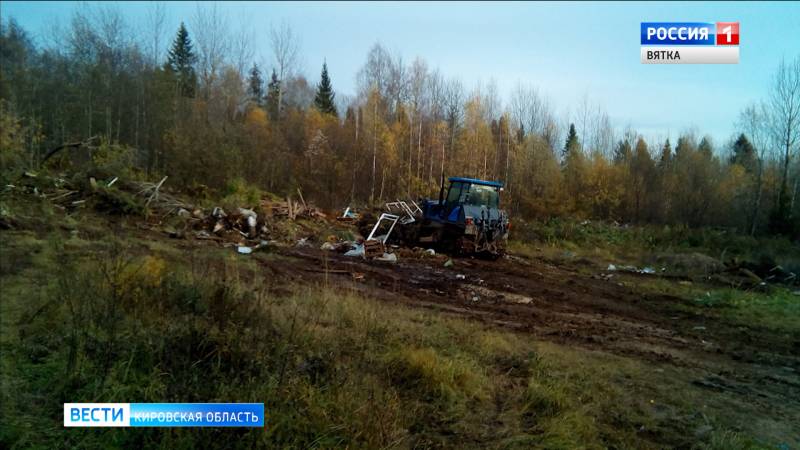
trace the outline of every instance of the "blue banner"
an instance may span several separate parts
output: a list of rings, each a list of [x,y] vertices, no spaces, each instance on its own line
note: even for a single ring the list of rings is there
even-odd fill
[[[642,22],[640,35],[641,45],[658,46],[675,46],[680,45],[707,46],[711,46],[715,45],[716,27],[716,23],[696,22]]]
[[[64,427],[264,427],[264,403],[109,403],[64,403]]]

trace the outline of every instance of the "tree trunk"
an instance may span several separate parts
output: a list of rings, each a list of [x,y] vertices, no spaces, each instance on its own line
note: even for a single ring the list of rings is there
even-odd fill
[[[757,225],[758,216],[761,203],[762,194],[763,172],[763,162],[759,159],[759,163],[756,186],[757,191],[756,196],[751,213],[750,218],[750,228],[749,232],[751,236],[754,236]]]
[[[370,199],[370,203],[374,202],[375,185],[376,177],[376,166],[377,134],[377,102],[374,106],[373,123],[373,149],[372,172],[371,188]]]
[[[418,132],[417,167],[417,178],[420,178],[422,174],[421,163],[421,146],[422,126],[422,122],[421,118],[420,118],[418,126],[419,128]]]

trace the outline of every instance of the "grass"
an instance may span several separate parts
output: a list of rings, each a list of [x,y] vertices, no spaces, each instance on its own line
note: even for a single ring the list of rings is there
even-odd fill
[[[33,209],[26,211],[24,231],[0,231],[0,322],[0,447],[8,448],[234,447],[325,448],[661,448],[666,447],[751,448],[757,442],[746,433],[731,428],[731,419],[698,408],[707,393],[690,387],[690,376],[670,366],[660,367],[632,359],[532,340],[529,336],[489,328],[483,325],[360,296],[346,286],[289,286],[264,274],[258,260],[280,258],[275,254],[257,253],[245,258],[224,249],[182,247],[137,232],[123,220],[111,224],[101,216],[74,216],[66,221],[52,211],[40,215]],[[63,402],[194,402],[265,402],[267,415],[264,429],[63,429]],[[726,310],[761,308],[759,296],[750,300],[731,297],[702,308]],[[707,437],[694,437],[695,428],[710,422],[714,429]]]
[[[387,304],[348,293],[316,288],[293,288],[289,294],[273,294],[269,280],[259,276],[253,258],[211,256],[208,261],[196,255],[181,260],[134,243],[114,240],[86,241],[73,237],[39,240],[27,235],[2,234],[3,246],[15,255],[14,269],[3,263],[2,340],[2,423],[0,440],[6,448],[114,447],[145,446],[187,448],[215,443],[244,447],[257,445],[294,448],[460,447],[518,447],[541,444],[553,448],[651,447],[654,443],[638,437],[633,427],[604,427],[606,399],[573,396],[586,387],[560,368],[554,369],[538,344],[518,335],[487,329],[480,325]],[[221,430],[64,430],[60,404],[66,401],[132,402],[229,401],[264,401],[268,415],[264,430],[235,430],[235,444]]]
[[[746,325],[756,325],[776,332],[793,333],[800,337],[800,296],[785,288],[773,288],[766,292],[743,291],[734,289],[714,289],[698,295],[693,299],[696,306],[716,310],[721,317],[731,322]]]
[[[800,248],[797,243],[782,237],[754,237],[738,234],[731,230],[706,228],[696,229],[678,226],[664,226],[652,225],[628,226],[598,221],[579,222],[574,220],[557,219],[541,222],[526,222],[520,219],[515,221],[512,233],[512,248],[519,252],[545,256],[567,252],[573,256],[593,258],[606,264],[611,262],[638,265],[650,263],[653,255],[661,254],[702,253],[724,261],[734,259],[758,262],[766,259],[791,271],[800,273]]]

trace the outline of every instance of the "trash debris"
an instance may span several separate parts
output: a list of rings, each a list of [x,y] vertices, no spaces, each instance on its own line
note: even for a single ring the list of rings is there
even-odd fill
[[[342,216],[338,217],[337,220],[344,221],[353,221],[358,219],[360,217],[355,212],[350,209],[352,208],[348,206],[345,210]]]
[[[380,257],[376,258],[376,260],[380,261],[393,262],[397,262],[397,256],[393,253],[382,253],[384,254]]]
[[[456,279],[463,280],[465,280],[466,276],[462,274],[457,274],[456,277]]]
[[[295,247],[305,247],[310,245],[309,242],[309,238],[305,237],[307,238],[302,238],[297,241],[295,245]]]
[[[364,257],[365,253],[364,246],[363,244],[355,244],[353,248],[345,253],[344,255],[347,256],[354,257],[361,256],[359,257]]]
[[[328,241],[324,242],[320,248],[322,250],[328,251],[332,251],[336,250],[336,247],[330,242],[326,242]]]
[[[631,273],[643,274],[652,275],[658,273],[655,269],[651,267],[645,267],[640,269],[634,266],[627,265],[625,266],[617,266],[613,264],[609,264],[606,270],[609,271],[619,271]],[[661,270],[662,272],[666,269],[662,268]]]
[[[444,267],[448,267],[448,268],[453,266],[454,264],[452,259],[448,259],[444,264]]]
[[[417,215],[422,216],[422,209],[414,202],[410,201],[414,208],[410,207],[407,202],[398,200],[399,201],[386,203],[385,206],[388,211],[392,213],[396,213],[399,215],[405,215],[400,220],[400,224],[409,224],[415,222]]]
[[[385,252],[383,243],[380,241],[372,239],[368,239],[363,243],[364,253],[365,257],[370,258],[380,257]]]
[[[307,204],[304,200],[299,190],[297,191],[300,196],[301,202],[293,201],[291,196],[287,196],[286,202],[278,201],[262,200],[261,205],[264,211],[270,212],[272,216],[287,216],[290,220],[295,220],[299,217],[314,218],[323,218],[328,217],[318,209],[312,205]]]
[[[424,253],[435,257],[436,253],[434,249],[426,249],[424,252]]]
[[[367,241],[374,239],[382,243],[386,243],[392,231],[400,218],[399,216],[387,213],[383,213],[375,224],[372,230],[367,238]],[[381,223],[385,220],[389,225],[388,231],[384,234],[377,236],[374,235],[381,229]]]
[[[237,248],[237,252],[240,254],[251,254],[253,251],[254,250],[250,247],[244,246],[238,246]]]

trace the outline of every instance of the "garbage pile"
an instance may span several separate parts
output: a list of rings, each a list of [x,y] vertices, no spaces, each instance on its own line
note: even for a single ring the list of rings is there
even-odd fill
[[[4,192],[12,191],[47,199],[54,207],[69,212],[84,208],[90,208],[110,214],[140,216],[145,218],[135,224],[140,228],[159,232],[176,239],[194,238],[203,241],[212,241],[224,247],[234,247],[238,253],[246,254],[279,242],[293,242],[296,247],[314,247],[348,256],[386,262],[396,262],[401,259],[416,259],[431,258],[445,262],[449,258],[430,249],[402,245],[402,227],[415,221],[419,216],[419,206],[412,201],[398,201],[386,203],[383,208],[367,209],[359,212],[348,206],[339,217],[331,218],[314,205],[306,202],[298,189],[298,201],[289,196],[284,199],[266,198],[249,205],[203,208],[184,200],[170,192],[166,176],[156,181],[135,181],[113,176],[78,174],[68,178],[25,172],[15,184],[4,186]],[[323,228],[349,238],[341,239],[331,236],[321,244],[313,242]],[[0,228],[16,228],[15,218],[5,214],[0,214]]]
[[[206,216],[201,209],[196,209],[189,214],[180,210],[178,215],[187,219],[187,223],[195,230],[195,236],[199,239],[208,239],[239,243],[258,238],[266,239],[269,231],[264,219],[259,220],[258,214],[250,208],[239,208],[235,211],[227,212],[222,207],[216,207]]]
[[[763,288],[768,285],[779,284],[791,286],[800,284],[800,279],[797,274],[787,269],[768,258],[756,262],[733,259],[723,262],[709,256],[698,253],[678,254],[661,255],[656,258],[658,262],[665,265],[657,268],[646,266],[641,268],[631,265],[624,265],[608,264],[605,273],[598,275],[603,279],[609,280],[614,277],[614,273],[622,272],[631,274],[655,276],[685,280],[696,280],[711,281],[736,288]]]

